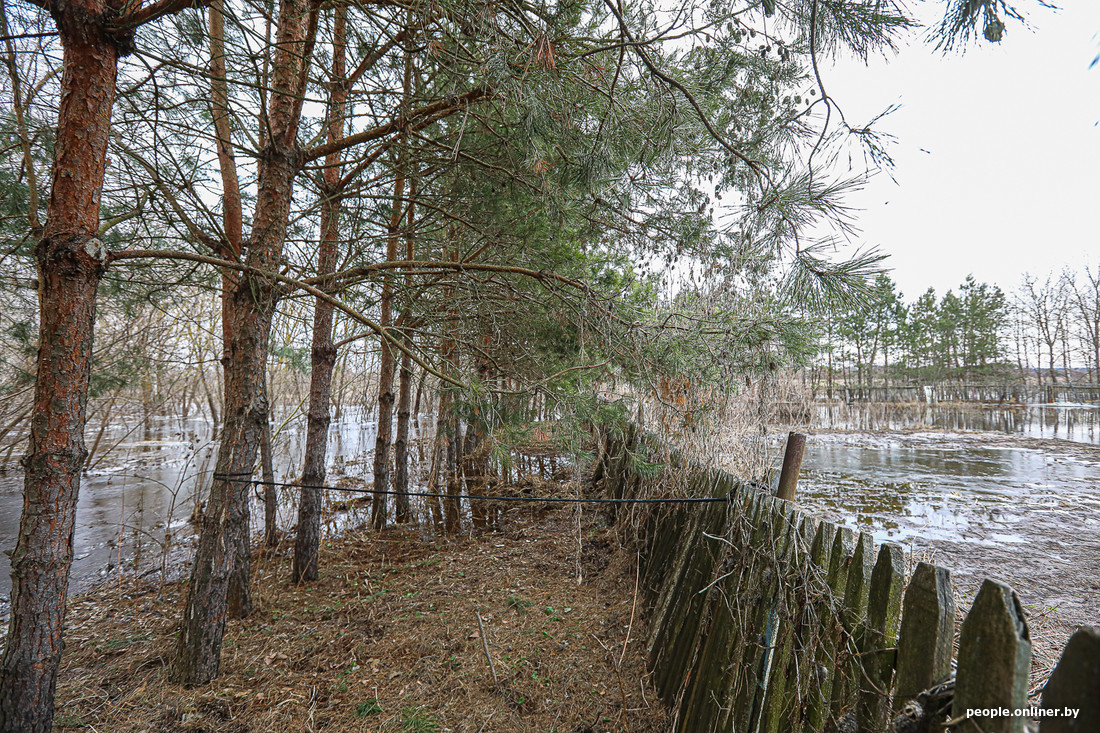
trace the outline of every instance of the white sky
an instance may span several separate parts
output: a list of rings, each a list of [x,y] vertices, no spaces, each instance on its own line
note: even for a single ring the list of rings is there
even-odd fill
[[[1065,9],[1054,13],[1029,2],[1017,3],[1030,13],[1031,30],[1011,21],[1001,44],[972,43],[963,54],[940,55],[919,36],[891,60],[874,59],[868,67],[844,60],[823,71],[827,91],[842,107],[851,125],[863,125],[893,102],[903,107],[877,126],[898,138],[891,150],[897,183],[881,174],[850,201],[859,208],[860,243],[877,245],[890,256],[887,265],[908,301],[932,285],[940,294],[959,285],[968,273],[1011,291],[1027,271],[1043,279],[1048,272],[1100,264],[1100,65],[1088,68],[1100,50],[1100,1],[1064,0]],[[942,2],[917,4],[920,15],[938,17]]]

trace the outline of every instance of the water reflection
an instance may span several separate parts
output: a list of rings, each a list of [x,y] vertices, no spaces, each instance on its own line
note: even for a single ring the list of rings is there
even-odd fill
[[[821,404],[815,406],[814,427],[831,430],[892,431],[924,428],[941,430],[994,432],[1040,439],[1058,439],[1085,443],[1100,444],[1100,409],[1093,405],[1030,405],[1008,406],[984,405],[933,405],[857,404]]]

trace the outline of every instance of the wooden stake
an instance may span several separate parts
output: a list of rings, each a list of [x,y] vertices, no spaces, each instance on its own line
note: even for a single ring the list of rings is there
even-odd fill
[[[806,435],[791,431],[789,434],[778,489],[776,494],[777,498],[789,501],[794,501],[800,468],[804,453],[806,440]]]

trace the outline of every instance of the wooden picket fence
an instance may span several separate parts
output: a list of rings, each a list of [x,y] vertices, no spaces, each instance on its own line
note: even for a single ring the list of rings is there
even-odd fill
[[[909,578],[901,546],[887,542],[876,548],[870,536],[816,518],[719,469],[684,466],[674,452],[658,459],[657,445],[648,438],[637,440],[628,434],[606,440],[597,474],[610,497],[629,498],[653,495],[651,482],[675,481],[690,495],[728,498],[726,502],[659,506],[643,521],[642,579],[649,611],[648,652],[655,685],[662,699],[676,711],[676,731],[754,733],[888,731],[903,733],[951,730],[966,733],[1022,733],[1030,716],[1042,721],[1042,733],[1100,731],[1100,632],[1084,628],[1071,639],[1039,702],[1027,700],[1031,647],[1026,617],[1012,587],[986,579],[961,627],[957,656],[955,646],[956,613],[949,570],[921,562]],[[1014,714],[1030,707],[1042,708],[1037,716]],[[1064,715],[1065,708],[1079,709],[1076,717]]]

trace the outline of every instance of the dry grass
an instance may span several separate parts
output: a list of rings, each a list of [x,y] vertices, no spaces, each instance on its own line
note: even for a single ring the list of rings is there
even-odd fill
[[[775,469],[782,454],[782,443],[770,439],[774,435],[784,435],[788,429],[805,430],[811,415],[810,389],[801,380],[801,375],[784,372],[752,380],[733,394],[721,394],[706,390],[693,389],[679,392],[664,399],[649,399],[646,404],[647,428],[656,432],[665,441],[679,449],[686,458],[705,465],[717,465],[744,479],[764,479]]]
[[[1048,679],[1056,666],[1069,639],[1080,626],[1067,620],[1057,607],[1050,607],[1038,612],[1025,611],[1030,642],[1032,646],[1032,657],[1028,688],[1028,695],[1030,702],[1037,704]],[[968,584],[965,588],[953,583],[954,600],[956,612],[955,633],[955,656],[957,657],[962,626],[978,593],[979,584]]]
[[[646,683],[641,612],[634,613],[635,557],[618,549],[597,518],[583,521],[582,584],[576,582],[577,523],[572,511],[564,509],[545,515],[512,512],[502,519],[502,533],[446,541],[413,527],[377,533],[356,531],[325,543],[321,558],[322,580],[309,586],[290,586],[287,553],[255,560],[256,612],[246,620],[229,622],[219,678],[209,686],[188,689],[167,682],[184,585],[110,585],[71,600],[65,661],[57,695],[57,728],[64,730],[238,733],[249,731],[403,731],[407,733],[505,731],[660,731],[666,728],[666,713]],[[485,640],[479,631],[478,613],[484,623]],[[484,649],[493,659],[496,683]]]

